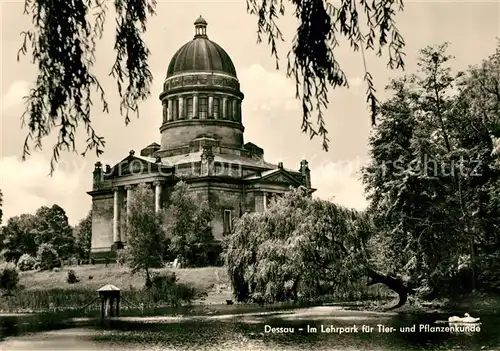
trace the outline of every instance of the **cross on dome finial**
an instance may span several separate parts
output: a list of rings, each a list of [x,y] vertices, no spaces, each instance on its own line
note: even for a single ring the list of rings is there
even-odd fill
[[[194,22],[195,28],[195,38],[202,37],[207,38],[206,29],[206,28],[208,24],[206,20],[200,15],[196,21]]]

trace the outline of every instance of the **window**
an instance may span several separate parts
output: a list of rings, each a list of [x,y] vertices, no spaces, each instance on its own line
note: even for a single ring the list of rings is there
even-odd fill
[[[213,99],[213,117],[217,119],[220,118],[221,113],[220,108],[220,102],[219,98],[215,97]]]
[[[223,226],[223,232],[224,234],[231,233],[232,229],[232,211],[228,209],[225,209],[224,211]]]
[[[199,100],[199,108],[198,113],[200,118],[207,118],[208,116],[208,98],[206,97],[200,97]]]
[[[172,106],[171,115],[173,120],[179,119],[178,118],[178,109],[179,103],[178,99],[174,99],[173,101],[172,99]]]
[[[264,209],[267,210],[273,201],[276,201],[283,196],[279,193],[274,193],[266,192],[268,193],[264,193]]]
[[[241,117],[242,119],[241,112],[242,114],[241,107],[241,101],[237,103],[237,121],[240,122],[241,122]]]
[[[178,115],[178,120],[185,119],[186,113],[185,115],[186,107],[186,99],[182,97],[179,98]]]
[[[228,119],[231,120],[232,118],[232,100],[227,99],[226,102],[226,118],[224,119]]]
[[[163,103],[163,121],[164,123],[167,122],[168,112],[168,100],[164,100]]]
[[[193,99],[192,97],[188,97],[186,100],[185,109],[186,107],[186,112],[185,114],[187,119],[192,119],[193,117]]]
[[[231,105],[232,115],[232,119],[233,121],[237,121],[237,100],[233,100]]]

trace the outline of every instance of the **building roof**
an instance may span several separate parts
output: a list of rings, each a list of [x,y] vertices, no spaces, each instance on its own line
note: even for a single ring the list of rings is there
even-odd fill
[[[117,287],[113,285],[109,284],[107,284],[97,290],[97,292],[110,291],[119,291],[121,290]]]
[[[278,167],[263,160],[256,160],[246,157],[236,155],[228,154],[217,154],[217,152],[214,156],[214,162],[222,163],[227,164],[235,164],[252,167],[267,169],[273,169]],[[167,157],[163,157],[161,160],[163,165],[167,166],[171,166],[188,163],[199,162],[201,161],[201,157],[202,151],[172,156]],[[150,162],[154,162],[154,159],[142,157],[143,160]]]
[[[297,184],[301,184],[301,181],[295,177],[299,174],[299,172],[288,170],[281,168],[277,168],[275,169],[267,170],[259,173],[250,175],[243,178],[243,179],[251,181],[264,181],[268,180],[273,181],[279,180],[278,181],[282,182],[287,179],[293,183]]]
[[[200,15],[194,23],[196,25],[206,25],[208,24],[206,20]]]
[[[208,39],[207,35],[202,35],[196,34],[194,39],[185,44],[175,53],[170,62],[167,71],[167,78],[175,75],[184,73],[205,72],[223,73],[231,76],[237,78],[235,67],[230,57],[224,49],[216,43]],[[195,21],[195,26],[206,26],[207,22],[201,16]]]

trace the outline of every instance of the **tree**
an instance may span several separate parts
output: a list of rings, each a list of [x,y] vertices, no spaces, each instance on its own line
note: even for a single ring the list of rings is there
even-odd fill
[[[44,243],[51,244],[57,252],[61,259],[66,259],[72,255],[75,249],[75,240],[72,229],[68,222],[68,218],[64,210],[59,205],[54,205],[51,207],[43,206],[37,210],[35,216],[37,220],[37,225],[36,242],[38,246]]]
[[[4,290],[4,295],[10,295],[14,289],[18,286],[19,280],[19,273],[14,263],[10,262],[0,263],[0,290]]]
[[[2,243],[0,243],[2,254],[7,260],[17,261],[21,255],[27,254],[35,257],[38,246],[44,243],[50,243],[57,251],[59,256],[66,258],[72,254],[74,249],[74,239],[72,233],[72,229],[69,225],[67,217],[64,210],[59,205],[53,205],[51,208],[44,206],[38,209],[35,215],[29,214],[23,214],[9,219],[2,230]]]
[[[29,271],[34,269],[37,263],[36,258],[30,255],[25,253],[19,259],[17,263],[17,266],[18,270],[23,271]]]
[[[164,248],[165,236],[161,226],[161,214],[155,212],[154,203],[154,195],[151,189],[145,184],[140,184],[134,191],[130,206],[130,213],[126,224],[127,236],[128,265],[132,268],[132,272],[144,271],[146,276],[146,286],[151,287],[151,281],[150,268],[162,267]]]
[[[493,140],[499,133],[498,104],[495,92],[498,87],[498,58],[491,58],[479,68],[470,68],[468,72],[452,75],[449,65],[451,57],[446,54],[446,45],[425,48],[421,53],[420,68],[417,73],[392,82],[389,88],[395,91],[395,96],[383,103],[380,110],[380,123],[370,141],[372,162],[364,172],[364,180],[371,201],[370,209],[380,230],[384,232],[387,252],[396,273],[406,275],[431,296],[474,290],[476,283],[476,263],[479,241],[493,251],[498,250],[498,236],[496,232],[498,209],[498,171],[495,167],[494,146]],[[484,240],[486,235],[494,241]]]
[[[51,270],[54,268],[61,266],[61,262],[60,257],[57,252],[53,245],[48,243],[42,243],[37,250],[37,258],[38,268],[41,270]]]
[[[369,277],[368,285],[383,283],[398,293],[402,304],[411,290],[398,278],[379,273],[373,264],[367,248],[370,239],[374,234],[374,228],[370,218],[367,214],[353,210],[322,200],[309,198],[306,189],[297,189],[289,192],[269,206],[267,211],[243,215],[236,223],[234,233],[228,239],[226,258],[226,264],[236,298],[240,301],[252,300],[262,302],[270,302],[314,298],[343,289],[347,285],[364,277]]]
[[[166,210],[163,219],[165,233],[170,243],[169,248],[170,253],[175,257],[182,258],[186,265],[191,266],[202,266],[209,264],[209,254],[214,242],[211,224],[213,217],[213,212],[206,201],[202,202],[198,201],[194,194],[189,191],[189,186],[184,182],[180,180],[175,186],[171,195],[170,204]]]
[[[90,259],[91,244],[92,234],[92,211],[89,212],[86,217],[82,219],[74,229],[76,238],[76,242],[75,244],[76,248],[76,252],[79,258],[86,260]]]
[[[500,118],[500,97],[498,91],[500,80],[500,42],[495,53],[480,63],[469,68],[458,81],[458,92],[456,102],[453,108],[453,131],[459,148],[466,151],[468,158],[475,160],[468,182],[464,184],[463,191],[467,211],[466,216],[471,257],[470,263],[475,274],[477,269],[477,280],[481,288],[493,289],[500,292],[500,267],[499,263],[500,237],[498,230],[500,223],[500,166],[499,162]]]
[[[34,29],[22,32],[24,40],[18,55],[27,54],[29,49],[34,63],[38,65],[39,71],[35,86],[27,97],[27,106],[24,116],[24,124],[28,129],[23,151],[23,158],[29,155],[31,141],[37,149],[42,147],[42,139],[56,130],[59,137],[53,148],[51,167],[52,172],[62,150],[76,151],[75,141],[77,128],[83,125],[88,135],[87,144],[83,154],[93,149],[99,155],[103,153],[105,141],[91,125],[92,90],[96,89],[102,101],[103,111],[108,111],[105,93],[96,76],[92,72],[95,61],[96,42],[102,37],[108,2],[104,0],[85,1],[79,0],[68,3],[57,3],[38,0],[25,0],[25,13],[32,16]],[[389,56],[388,66],[392,68],[404,68],[403,51],[405,43],[395,24],[396,11],[403,9],[403,2],[388,0],[360,1],[359,5],[352,1],[344,0],[337,6],[324,0],[302,1],[290,0],[290,6],[299,23],[291,49],[288,54],[287,76],[295,80],[298,99],[302,99],[303,113],[302,130],[312,137],[318,135],[322,137],[324,150],[328,148],[328,137],[323,114],[328,104],[328,89],[348,86],[347,79],[334,55],[341,37],[345,37],[354,51],[360,51],[364,61],[365,50],[373,50],[382,56],[382,50],[387,47]],[[156,0],[135,2],[131,1],[115,1],[116,19],[116,59],[111,71],[117,82],[118,91],[121,97],[120,111],[125,117],[125,124],[129,123],[131,114],[139,114],[138,103],[149,97],[152,77],[148,64],[149,51],[142,37],[146,29],[148,17],[155,14]],[[276,21],[285,14],[285,2],[247,0],[247,12],[258,17],[257,39],[260,43],[265,36],[269,44],[278,69],[279,65],[277,42],[284,40]],[[371,76],[365,64],[364,79],[367,85],[367,98],[374,122],[378,104]],[[313,111],[317,114],[317,127],[311,121]],[[366,32],[360,28],[360,23],[366,23]]]
[[[36,242],[37,226],[37,220],[35,216],[31,214],[23,214],[11,218],[7,221],[6,225],[2,227],[2,238],[4,240],[0,244],[2,250],[1,255],[8,261],[16,261],[24,254],[28,254],[33,256],[36,254],[37,246]]]

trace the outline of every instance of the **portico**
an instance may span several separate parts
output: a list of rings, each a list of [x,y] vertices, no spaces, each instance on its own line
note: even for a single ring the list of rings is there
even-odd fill
[[[121,248],[126,241],[127,233],[126,233],[126,228],[128,228],[129,223],[128,219],[131,212],[131,203],[133,196],[133,191],[136,185],[141,183],[136,183],[134,184],[129,184],[122,186],[117,186],[113,187],[113,242],[116,248]],[[162,186],[163,182],[157,180],[150,182],[143,182],[153,187],[154,187],[155,201],[155,210],[158,214],[162,207],[161,195],[162,197]],[[123,202],[125,205],[125,213],[124,220],[126,224],[125,228],[121,225],[123,213],[122,215]],[[123,234],[122,229],[125,229]]]

